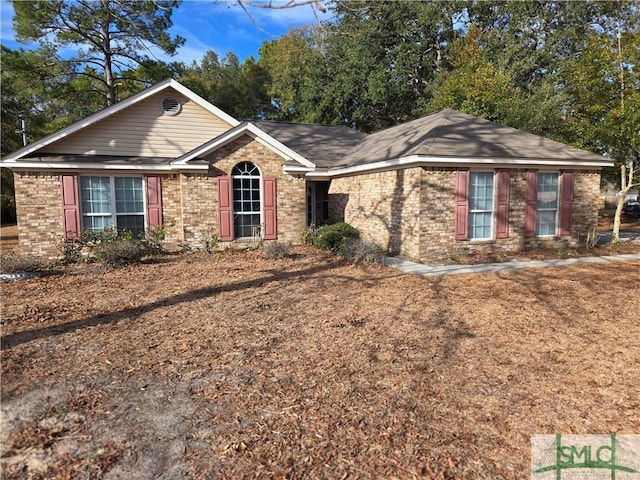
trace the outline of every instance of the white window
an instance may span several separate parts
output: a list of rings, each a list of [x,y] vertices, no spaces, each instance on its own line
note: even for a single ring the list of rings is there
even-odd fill
[[[143,183],[141,177],[79,176],[82,223],[83,230],[89,230],[93,232],[99,232],[110,226],[115,225],[118,230],[126,230],[132,232],[135,237],[144,232],[144,206]]]
[[[261,211],[260,172],[257,166],[250,162],[242,162],[234,167],[232,172],[233,194],[234,238],[252,237],[257,229],[259,231],[261,224]]]
[[[494,176],[493,172],[470,172],[469,185],[469,239],[491,239],[493,230],[494,181]]]
[[[559,177],[558,173],[538,173],[538,187],[536,209],[537,209],[536,218],[536,234],[540,236],[552,236],[556,235],[557,228],[558,208],[559,182]]]

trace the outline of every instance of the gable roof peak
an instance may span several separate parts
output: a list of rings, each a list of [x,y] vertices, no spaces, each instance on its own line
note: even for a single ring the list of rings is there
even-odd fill
[[[167,78],[110,106],[98,111],[30,144],[4,157],[1,162],[13,162],[39,150],[78,131],[90,126],[108,117],[163,91],[171,88],[227,123],[232,127],[237,126],[240,122],[183,85],[172,78]]]

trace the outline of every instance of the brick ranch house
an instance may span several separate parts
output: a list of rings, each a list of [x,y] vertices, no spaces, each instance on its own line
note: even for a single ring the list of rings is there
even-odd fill
[[[305,226],[344,220],[358,228],[364,238],[373,240],[394,255],[431,263],[445,263],[451,255],[471,252],[512,251],[539,246],[584,245],[588,232],[597,226],[600,168],[613,165],[605,157],[449,109],[369,135],[341,126],[290,124],[266,121],[240,122],[173,80],[166,80],[4,157],[0,165],[14,171],[19,237],[22,252],[57,257],[59,240],[77,238],[85,229],[100,230],[111,224],[137,232],[164,225],[167,247],[199,249],[215,233],[223,243],[242,242],[259,235],[265,239],[298,243]]]

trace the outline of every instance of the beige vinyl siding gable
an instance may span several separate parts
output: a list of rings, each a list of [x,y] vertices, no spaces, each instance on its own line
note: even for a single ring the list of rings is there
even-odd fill
[[[42,152],[57,154],[168,157],[179,157],[231,128],[228,123],[172,89],[168,89],[148,98],[79,131],[44,148]],[[174,97],[182,103],[181,112],[174,116],[165,114],[161,106],[162,99],[168,96]]]

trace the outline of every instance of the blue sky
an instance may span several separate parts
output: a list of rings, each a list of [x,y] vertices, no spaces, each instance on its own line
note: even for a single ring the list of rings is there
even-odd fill
[[[294,8],[278,9],[248,8],[257,26],[235,1],[211,0],[184,0],[180,7],[173,14],[173,26],[170,32],[175,35],[182,35],[187,41],[174,57],[157,56],[163,60],[181,61],[189,65],[193,60],[200,61],[206,50],[214,50],[221,56],[232,50],[242,60],[251,55],[258,57],[258,50],[264,41],[276,39],[291,29],[330,18],[330,13],[323,14],[309,5],[302,5]],[[6,47],[14,49],[20,47],[29,48],[29,46],[18,44],[15,40],[15,34],[12,28],[13,10],[12,5],[5,0],[0,0],[0,40]]]

